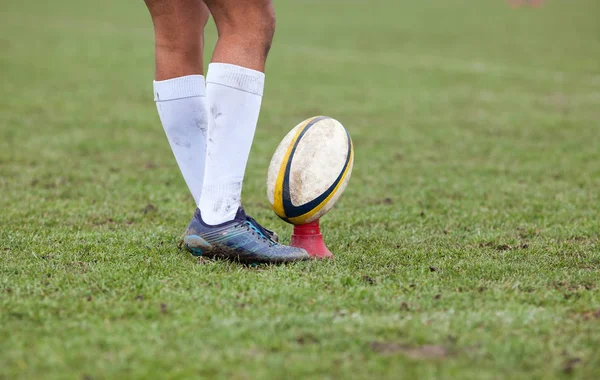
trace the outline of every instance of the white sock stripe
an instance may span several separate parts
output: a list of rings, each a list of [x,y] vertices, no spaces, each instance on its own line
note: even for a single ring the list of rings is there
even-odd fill
[[[187,76],[179,77],[161,81],[153,81],[154,97],[155,102],[172,100],[193,97],[201,97],[205,96],[205,90],[204,75],[189,75]]]
[[[209,65],[206,82],[225,86],[251,93],[259,96],[263,96],[264,82],[265,75],[262,72],[235,65],[223,63],[211,63]]]

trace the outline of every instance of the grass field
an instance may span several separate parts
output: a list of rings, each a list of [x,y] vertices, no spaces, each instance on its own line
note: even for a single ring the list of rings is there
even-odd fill
[[[0,378],[131,378],[457,378],[599,378],[600,359],[600,2],[589,0],[548,0],[541,8],[510,8],[503,0],[373,1],[329,0],[277,1],[278,27],[268,66],[265,99],[244,185],[245,208],[288,242],[291,228],[278,220],[268,206],[265,191],[266,167],[280,139],[300,120],[322,113],[342,120],[354,138],[356,153],[353,177],[338,206],[322,220],[326,240],[337,260],[275,267],[252,267],[195,259],[176,248],[194,207],[160,125],[152,99],[153,35],[150,19],[142,1],[83,2],[72,0],[45,2],[5,0],[0,11],[0,61],[2,97],[0,113]],[[206,38],[214,44],[213,27]]]

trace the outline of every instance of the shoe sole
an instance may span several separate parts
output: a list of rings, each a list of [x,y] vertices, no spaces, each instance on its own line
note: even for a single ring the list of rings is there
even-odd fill
[[[249,254],[240,254],[240,252],[227,247],[217,247],[213,246],[197,235],[187,235],[184,239],[183,245],[187,251],[191,253],[194,256],[200,256],[217,259],[224,259],[247,264],[266,264],[270,263],[275,264],[279,264],[300,261],[306,261],[311,259],[310,255],[302,256],[298,256],[275,258],[266,258]]]

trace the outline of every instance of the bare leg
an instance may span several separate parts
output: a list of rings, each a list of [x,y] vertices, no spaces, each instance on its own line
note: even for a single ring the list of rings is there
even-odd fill
[[[259,71],[264,72],[266,58],[270,48],[275,29],[275,14],[271,0],[205,0],[215,21],[218,32],[218,39],[211,62],[232,64]]]
[[[153,21],[155,32],[156,80],[162,80],[194,74],[203,74],[203,62],[204,28],[211,13],[202,0],[145,0]]]

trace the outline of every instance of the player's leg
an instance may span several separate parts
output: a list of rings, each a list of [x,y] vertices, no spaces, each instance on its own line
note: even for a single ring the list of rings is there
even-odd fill
[[[218,224],[234,219],[241,201],[242,182],[260,111],[264,82],[264,66],[274,33],[275,17],[271,0],[205,0],[210,10],[217,27],[218,39],[207,74],[207,98],[210,112],[209,119],[209,139],[207,147],[206,175],[199,207],[206,222],[212,224]]]
[[[169,142],[184,178],[197,204],[202,188],[206,154],[206,141],[208,124],[202,56],[203,52],[203,36],[204,28],[210,15],[208,8],[201,0],[145,0],[154,24],[156,69],[154,85],[154,95],[159,115]]]
[[[302,249],[284,246],[275,242],[270,231],[266,230],[253,219],[247,216],[241,206],[241,195],[243,178],[260,110],[264,83],[264,66],[273,35],[275,22],[273,8],[270,0],[205,0],[217,25],[218,41],[207,74],[207,98],[209,110],[209,125],[205,177],[198,209],[186,232],[185,247],[195,254],[226,257],[248,262],[285,262],[309,259],[308,254]]]
[[[271,46],[275,30],[275,15],[272,0],[204,0],[210,9],[216,24],[219,38],[212,57],[212,62],[217,62],[233,64],[258,71],[264,72],[265,62]]]

